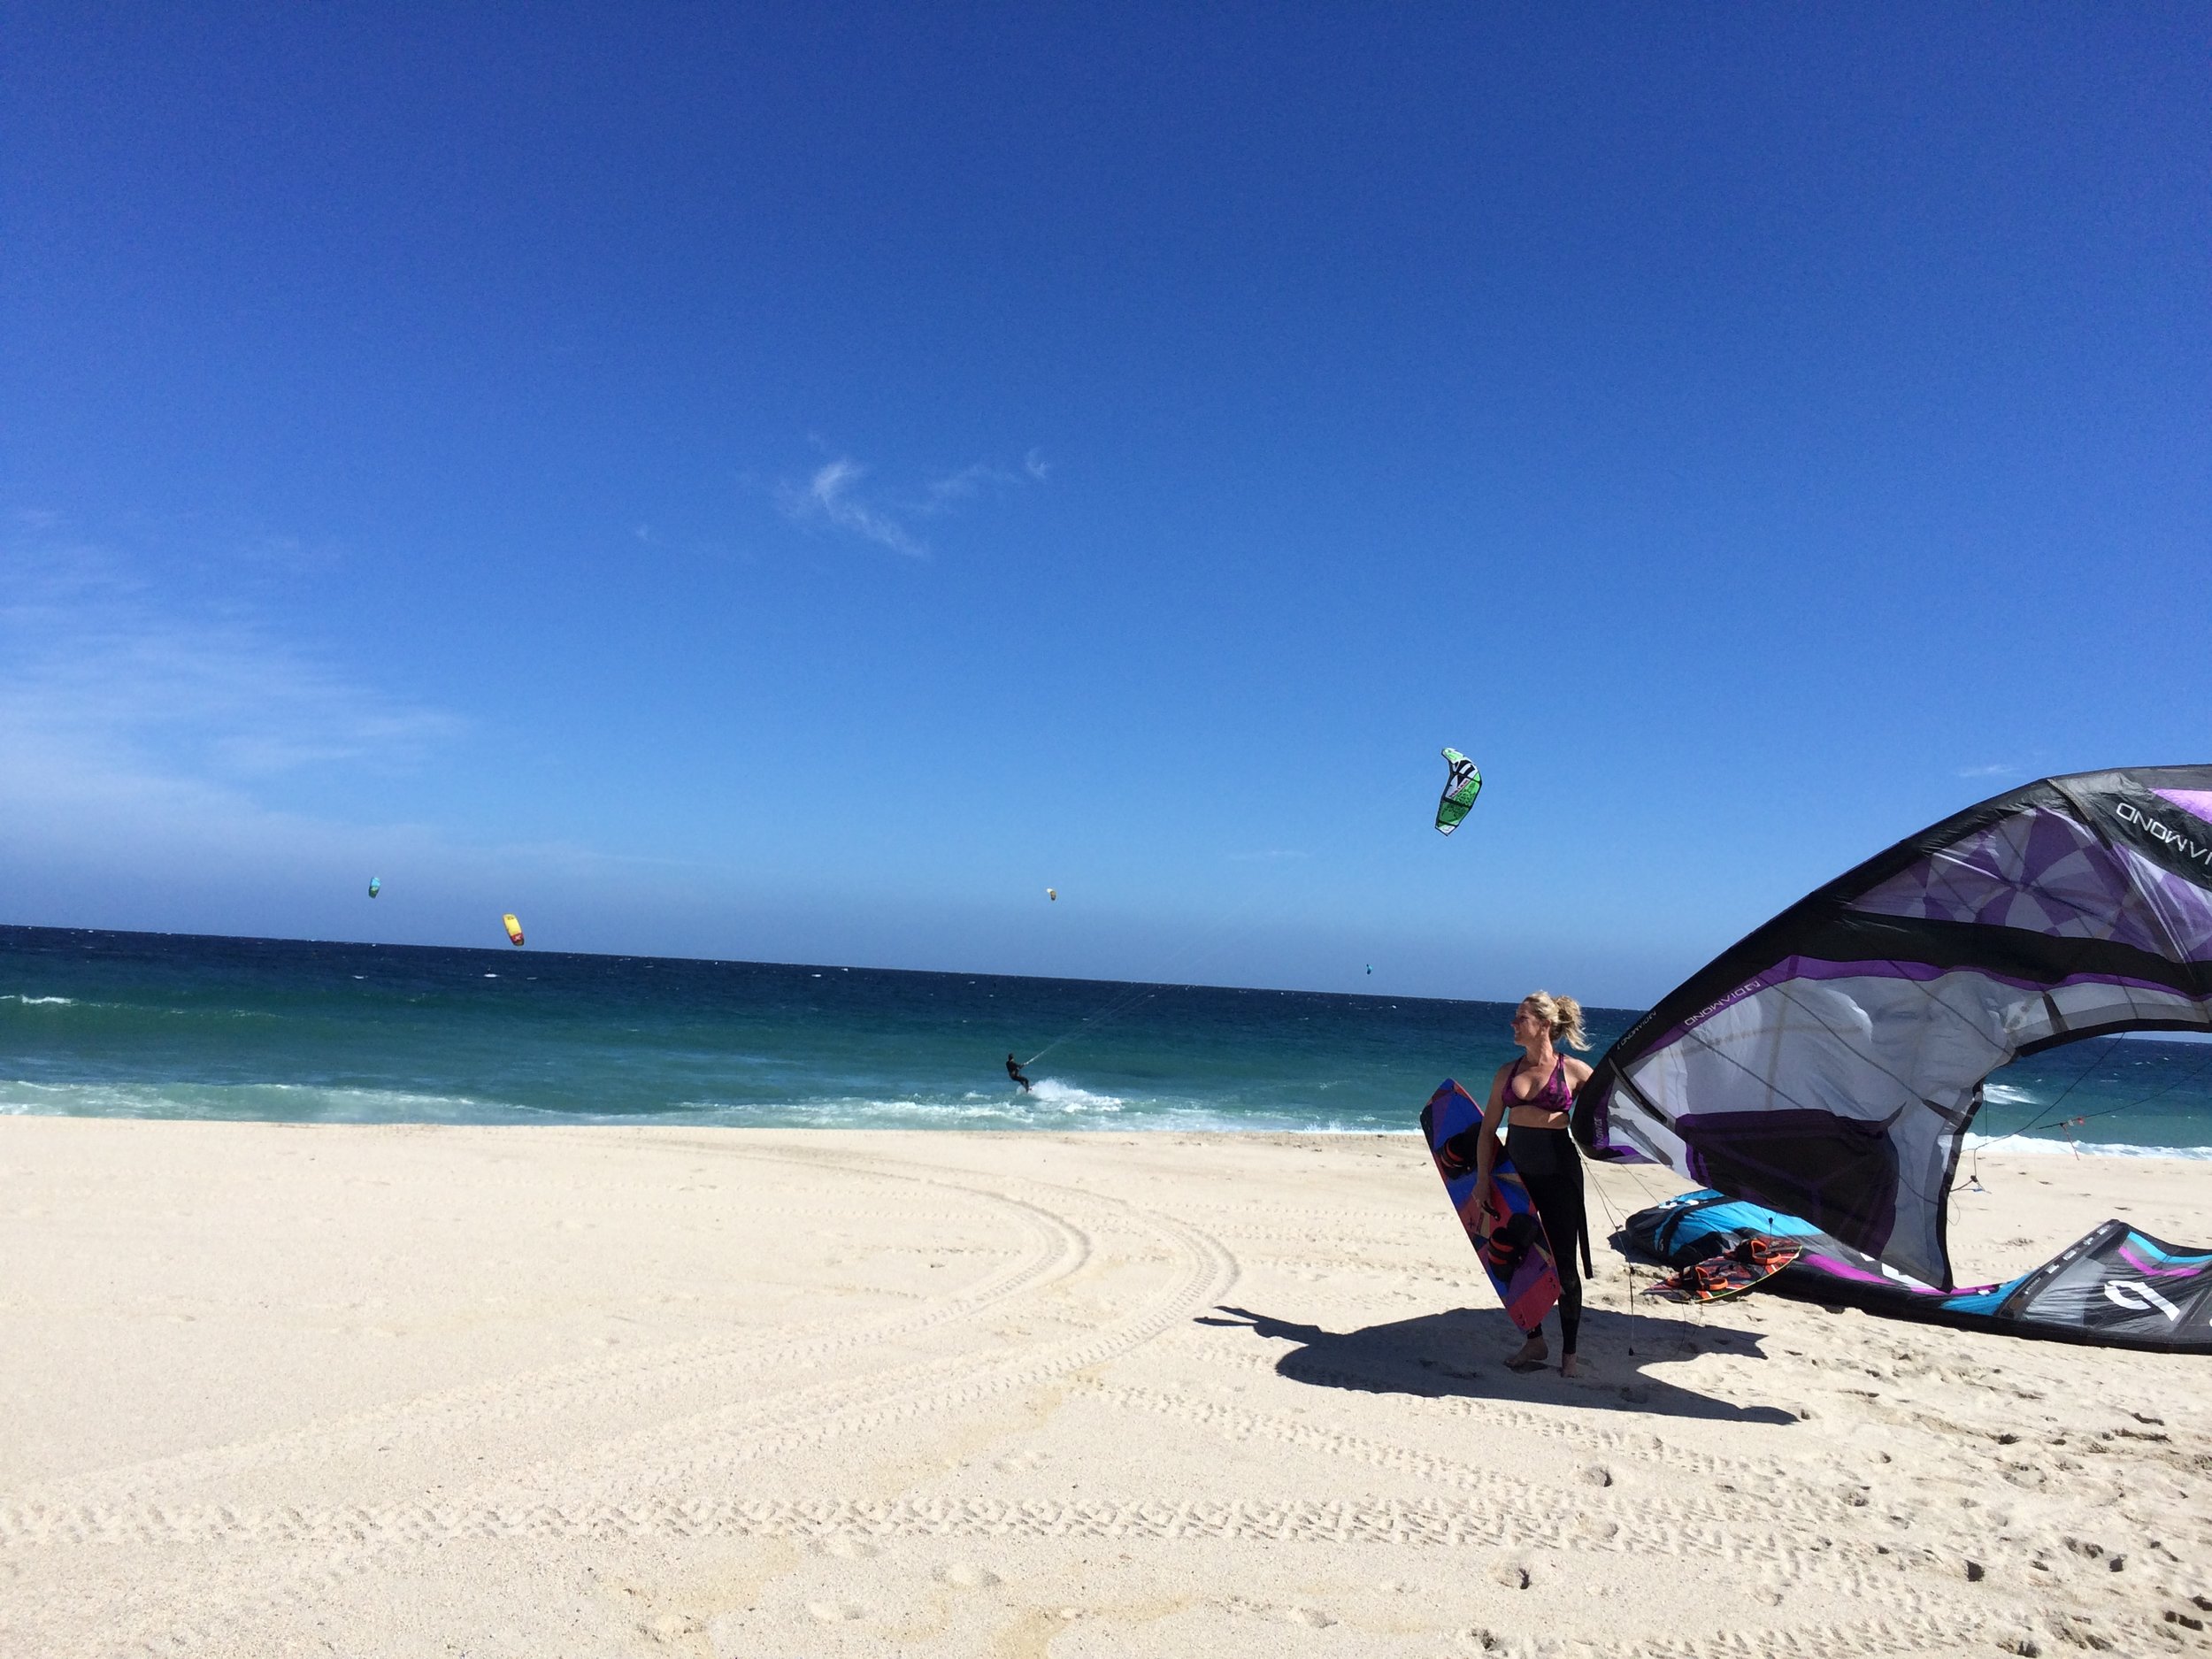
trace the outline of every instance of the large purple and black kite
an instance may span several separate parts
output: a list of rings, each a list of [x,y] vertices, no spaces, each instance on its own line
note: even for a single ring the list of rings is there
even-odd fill
[[[1602,1056],[1575,1106],[1576,1137],[1597,1157],[1642,1154],[1727,1194],[1794,1216],[1912,1279],[1948,1292],[1954,1283],[1946,1240],[1946,1199],[1987,1075],[2019,1056],[2083,1038],[2132,1030],[2212,1030],[2212,765],[2093,772],[2041,780],[1975,806],[1881,853],[1762,926],[1663,999]]]

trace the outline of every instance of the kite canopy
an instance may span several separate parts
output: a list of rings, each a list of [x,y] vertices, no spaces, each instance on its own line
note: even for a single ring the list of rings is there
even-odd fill
[[[514,946],[520,947],[525,943],[524,931],[516,915],[508,912],[502,918],[506,933]]]
[[[1435,826],[1440,833],[1448,835],[1466,818],[1481,787],[1481,777],[1473,762],[1455,749],[1447,747],[1440,752],[1450,766],[1447,783],[1437,810]]]
[[[1768,922],[1663,999],[1603,1056],[1576,1101],[1575,1134],[1595,1156],[1648,1156],[1729,1195],[1801,1217],[1846,1244],[1925,1284],[1952,1289],[1945,1202],[1987,1075],[2020,1056],[2075,1040],[2131,1030],[2212,1030],[2212,765],[2085,773],[2041,780],[1973,807],[1878,855]]]

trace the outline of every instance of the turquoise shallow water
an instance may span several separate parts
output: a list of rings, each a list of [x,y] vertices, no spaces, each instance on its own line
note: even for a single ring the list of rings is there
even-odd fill
[[[1441,1077],[1479,1078],[1510,1054],[1504,1003],[753,964],[0,927],[0,1111],[289,1121],[605,1122],[829,1126],[1405,1132]],[[2212,1046],[2131,1041],[2059,1050],[2001,1072],[1978,1128],[1995,1135],[2046,1118],[2033,1141],[2142,1148],[2212,1148]],[[1635,1010],[1595,1010],[1591,1021],[1599,1048],[1629,1026]],[[1027,1059],[1036,1088],[1022,1096],[1002,1070],[1009,1048]]]

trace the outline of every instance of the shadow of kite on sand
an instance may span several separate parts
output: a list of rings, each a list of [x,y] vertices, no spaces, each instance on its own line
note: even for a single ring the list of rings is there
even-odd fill
[[[1196,1324],[1250,1331],[1263,1340],[1297,1344],[1277,1361],[1277,1374],[1301,1384],[1377,1394],[1545,1401],[1586,1409],[1786,1426],[1800,1420],[1793,1411],[1772,1406],[1743,1406],[1654,1378],[1646,1368],[1711,1351],[1757,1357],[1762,1333],[1705,1323],[1694,1326],[1681,1319],[1586,1308],[1582,1324],[1583,1374],[1571,1380],[1560,1377],[1555,1360],[1544,1371],[1517,1375],[1502,1363],[1520,1336],[1501,1310],[1458,1310],[1340,1333],[1225,1305]]]

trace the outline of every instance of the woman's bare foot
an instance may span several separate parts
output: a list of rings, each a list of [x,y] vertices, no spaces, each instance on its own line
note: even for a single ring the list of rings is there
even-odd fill
[[[1563,1356],[1561,1366],[1562,1378],[1571,1379],[1578,1377],[1581,1372],[1578,1356],[1570,1354]]]
[[[1521,1372],[1532,1371],[1541,1367],[1547,1359],[1548,1351],[1547,1343],[1540,1333],[1528,1337],[1521,1348],[1504,1362],[1509,1369]]]

